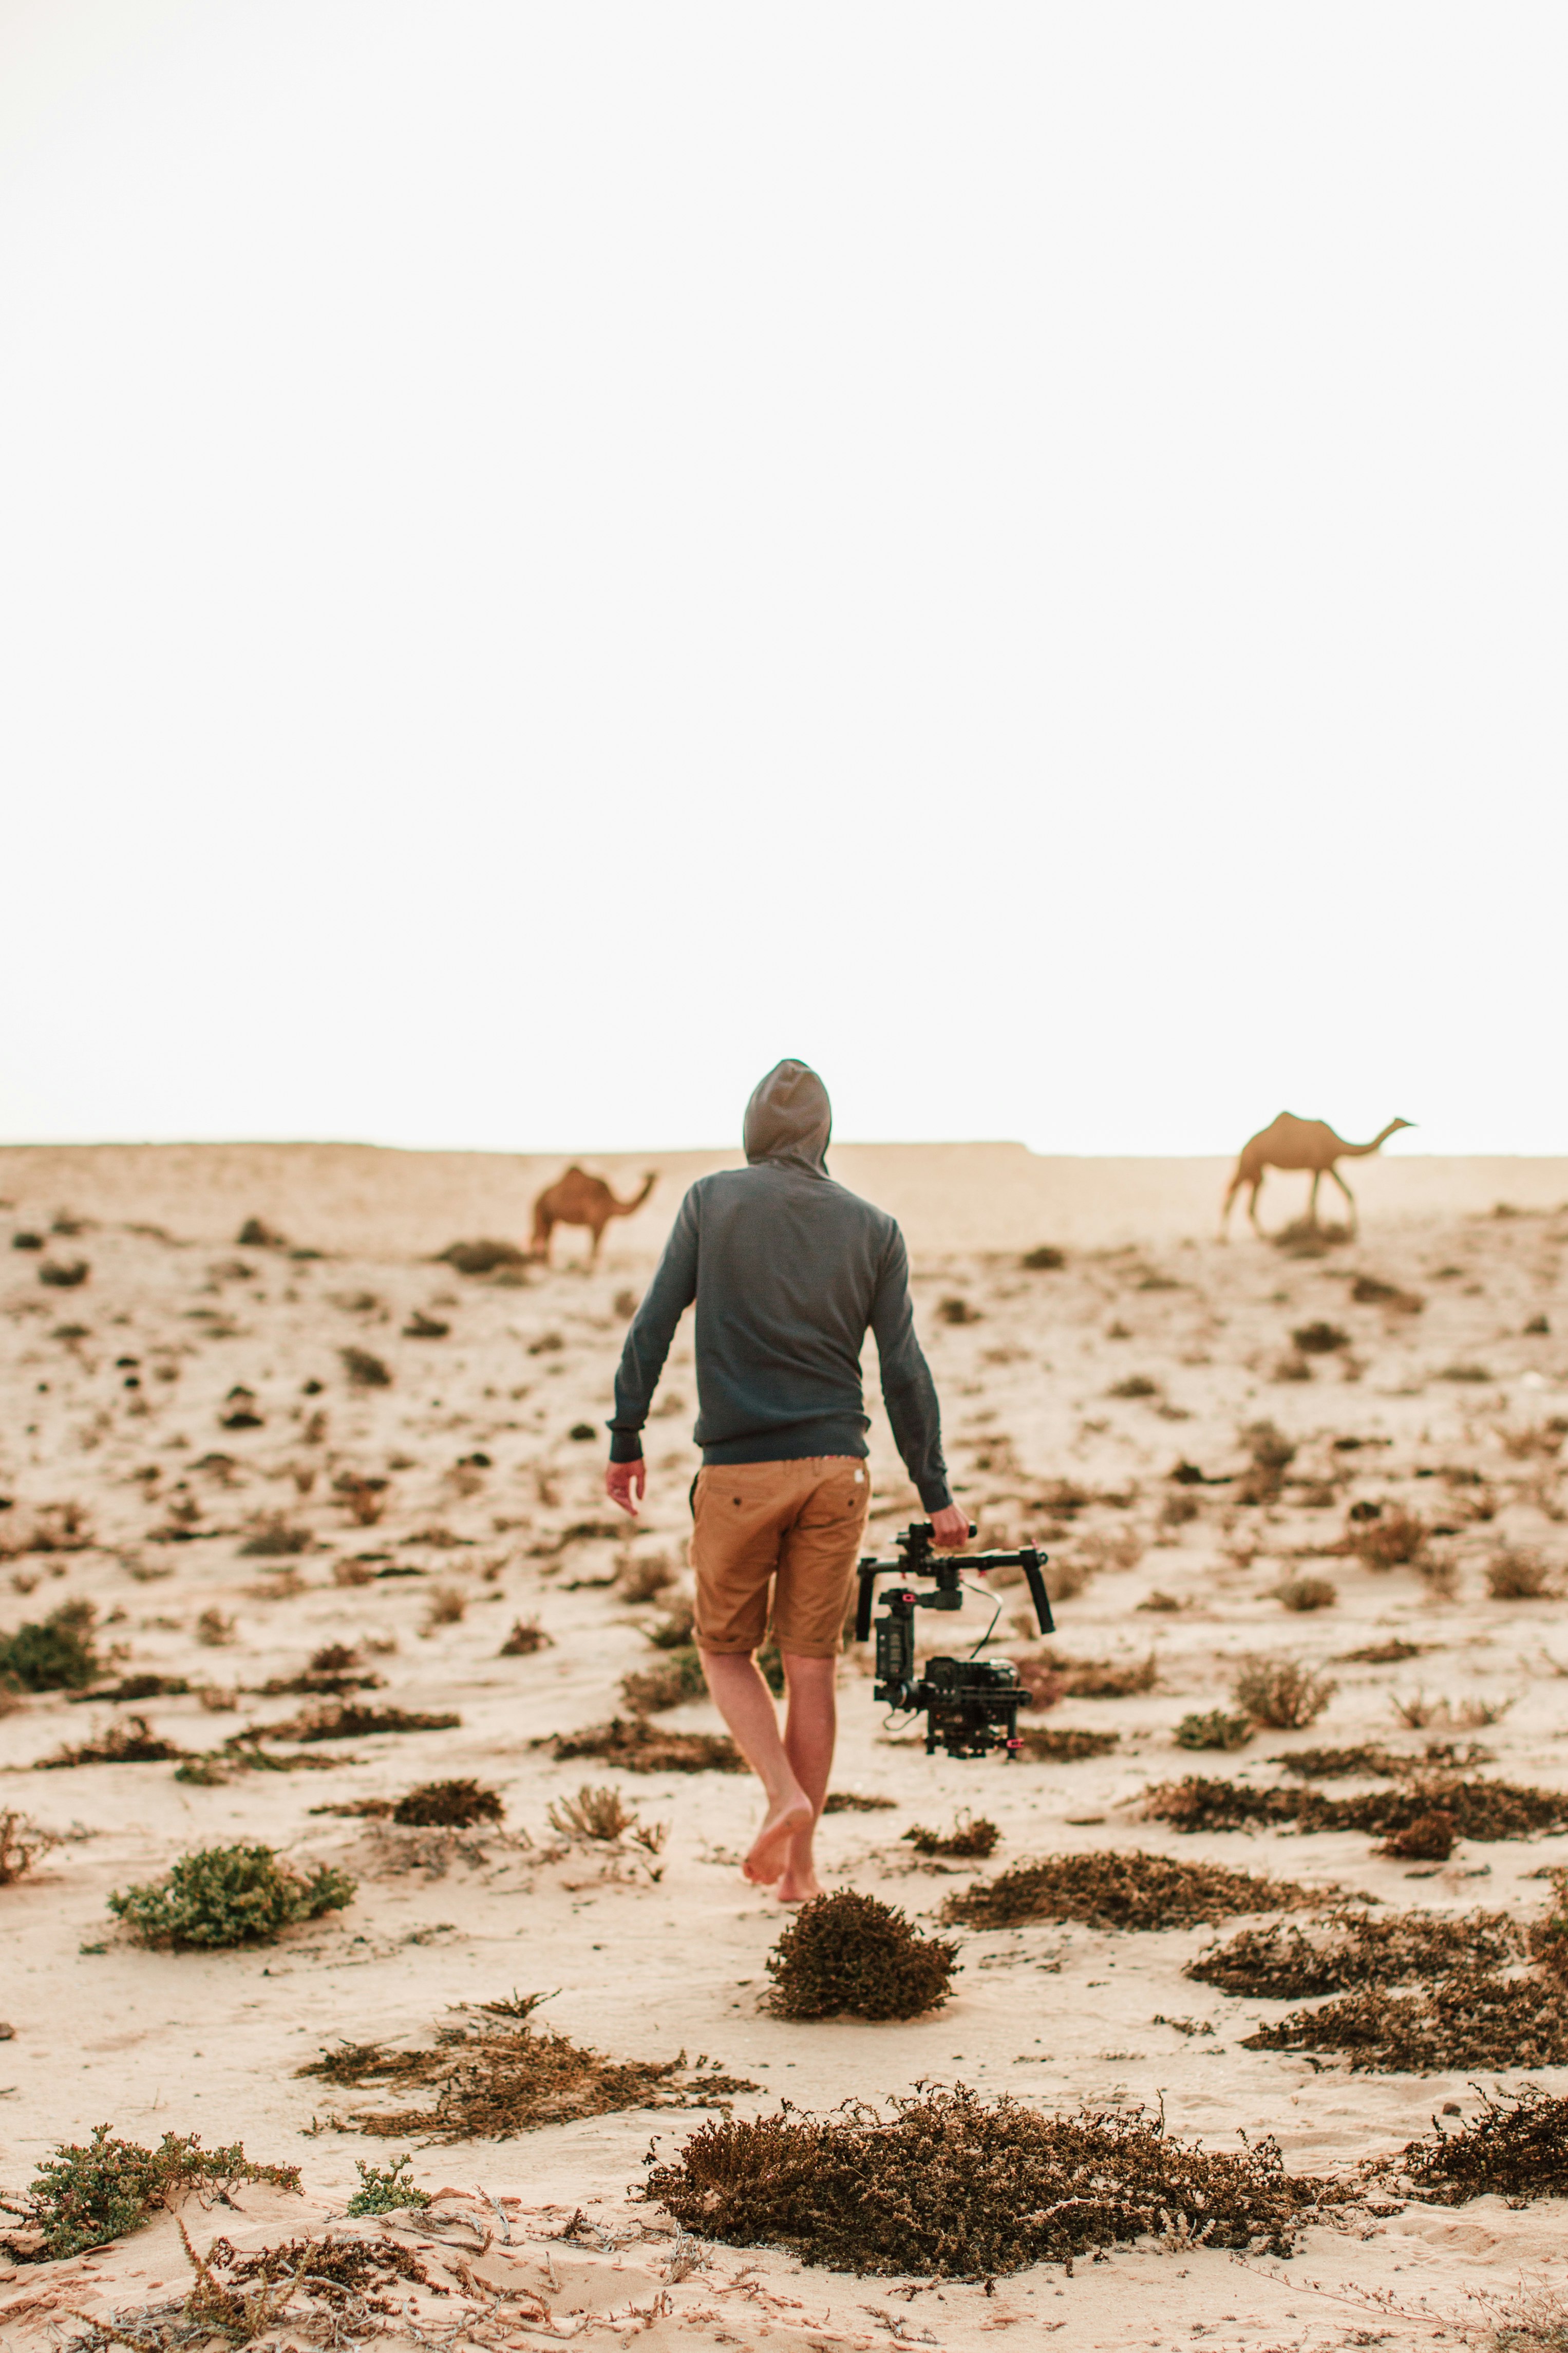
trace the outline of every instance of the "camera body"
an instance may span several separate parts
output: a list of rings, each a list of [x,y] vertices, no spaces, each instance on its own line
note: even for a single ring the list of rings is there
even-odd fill
[[[872,1696],[895,1710],[926,1716],[925,1750],[966,1757],[1001,1751],[1010,1759],[1022,1748],[1016,1720],[1026,1694],[1011,1662],[934,1656],[917,1675],[914,1612],[921,1607],[953,1612],[963,1608],[962,1579],[965,1569],[983,1574],[1004,1566],[1023,1568],[1042,1634],[1055,1630],[1041,1571],[1047,1556],[1033,1548],[972,1555],[935,1555],[930,1523],[914,1523],[896,1540],[900,1559],[861,1559],[855,1638],[864,1641],[871,1632],[871,1612],[877,1577],[888,1574],[934,1578],[933,1589],[919,1592],[908,1582],[884,1592],[882,1611],[876,1618],[876,1679]]]

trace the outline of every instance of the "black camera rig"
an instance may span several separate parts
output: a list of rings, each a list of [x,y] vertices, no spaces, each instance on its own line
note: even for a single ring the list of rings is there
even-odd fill
[[[933,1755],[940,1744],[951,1757],[980,1757],[1000,1747],[1010,1759],[1022,1748],[1016,1719],[1026,1694],[1012,1662],[940,1657],[927,1659],[923,1675],[916,1676],[914,1611],[921,1607],[952,1612],[963,1608],[963,1574],[1017,1567],[1025,1574],[1041,1634],[1056,1630],[1041,1571],[1048,1556],[1033,1547],[976,1554],[935,1554],[931,1524],[913,1523],[896,1540],[899,1559],[861,1558],[855,1633],[858,1641],[869,1637],[876,1579],[882,1575],[935,1578],[934,1589],[916,1591],[910,1582],[885,1592],[876,1623],[876,1677],[873,1697],[896,1710],[926,1716],[926,1752]]]

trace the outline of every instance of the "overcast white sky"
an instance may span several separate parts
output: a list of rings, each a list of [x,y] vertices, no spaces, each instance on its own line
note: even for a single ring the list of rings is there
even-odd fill
[[[1,1139],[330,1136],[449,1146],[602,1149],[729,1142],[752,1081],[783,1052],[817,1063],[847,1138],[1019,1136],[1043,1152],[1226,1152],[1284,1105],[1361,1136],[1398,1113],[1421,1124],[1401,1149],[1568,1152],[1563,1065],[1568,12],[1553,4],[837,0],[0,0]]]

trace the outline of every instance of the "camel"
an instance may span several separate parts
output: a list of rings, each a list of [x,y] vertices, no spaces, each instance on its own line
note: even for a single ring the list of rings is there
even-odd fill
[[[1255,1230],[1261,1234],[1256,1207],[1267,1166],[1286,1170],[1311,1170],[1312,1179],[1308,1222],[1316,1229],[1319,1185],[1326,1172],[1339,1187],[1350,1208],[1352,1237],[1356,1229],[1355,1200],[1335,1164],[1341,1156],[1364,1157],[1375,1153],[1390,1134],[1415,1124],[1400,1117],[1391,1121],[1371,1142],[1356,1145],[1344,1141],[1323,1121],[1306,1121],[1282,1112],[1268,1128],[1252,1137],[1243,1147],[1223,1206],[1219,1238],[1226,1240],[1228,1218],[1236,1194],[1245,1185],[1251,1185],[1247,1214]]]
[[[553,1184],[540,1193],[533,1206],[532,1255],[549,1264],[552,1232],[556,1224],[588,1229],[593,1232],[590,1266],[596,1264],[605,1228],[614,1218],[632,1216],[646,1202],[656,1182],[658,1172],[647,1172],[641,1189],[632,1200],[619,1201],[604,1179],[592,1176],[574,1164]]]

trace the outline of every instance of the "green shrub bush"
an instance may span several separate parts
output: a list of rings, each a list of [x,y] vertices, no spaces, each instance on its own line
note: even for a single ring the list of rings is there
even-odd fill
[[[163,1879],[110,1894],[108,1905],[139,1942],[181,1947],[234,1947],[247,1942],[274,1940],[286,1927],[349,1905],[357,1890],[354,1880],[324,1864],[303,1880],[267,1845],[237,1845],[197,1850],[178,1859]]]
[[[39,2162],[22,2207],[8,2210],[21,2215],[28,2231],[42,2233],[41,2259],[59,2260],[140,2228],[156,2207],[173,2204],[182,2194],[199,2189],[225,2189],[239,2181],[264,2181],[294,2192],[300,2189],[299,2168],[251,2164],[240,2145],[204,2151],[198,2136],[164,2135],[157,2150],[110,2136],[108,2125],[100,2125],[87,2145],[59,2145],[52,2156]]]
[[[78,1599],[62,1603],[40,1623],[24,1623],[13,1634],[0,1637],[0,1685],[37,1693],[56,1690],[82,1690],[99,1679],[105,1671],[93,1647],[92,1633],[97,1612],[91,1601]]]

